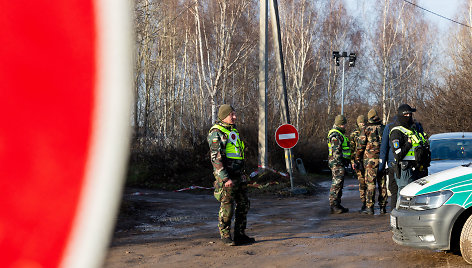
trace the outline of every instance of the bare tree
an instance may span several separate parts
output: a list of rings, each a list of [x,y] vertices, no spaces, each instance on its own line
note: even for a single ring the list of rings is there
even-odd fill
[[[449,39],[453,40],[448,53],[453,64],[443,65],[444,85],[439,84],[431,91],[434,96],[429,103],[428,109],[426,111],[431,117],[439,120],[431,120],[429,127],[435,132],[460,131],[471,131],[472,115],[472,84],[469,82],[472,81],[472,74],[470,71],[472,67],[472,28],[461,26],[457,26],[455,31],[450,35]],[[472,1],[468,0],[463,6],[459,15],[459,20],[464,21],[467,25],[471,25],[472,21]]]
[[[283,45],[285,53],[285,57],[289,104],[294,116],[295,125],[299,127],[299,131],[304,127],[300,125],[300,119],[303,118],[304,113],[318,94],[315,92],[318,79],[320,75],[320,62],[315,57],[313,43],[315,35],[318,18],[311,1],[303,0],[298,1],[293,0],[291,1],[285,1],[281,7],[281,15],[286,19],[281,22],[281,26],[283,35]]]
[[[249,0],[239,1],[216,0],[208,3],[205,9],[205,16],[208,20],[201,20],[203,9],[201,12],[198,4],[195,5],[196,37],[196,46],[198,54],[199,72],[199,80],[201,81],[202,91],[204,88],[210,99],[211,108],[212,122],[216,121],[216,109],[218,101],[218,93],[222,93],[229,74],[232,69],[234,64],[243,59],[250,53],[251,43],[248,38],[242,41],[243,43],[237,46],[231,46],[233,39],[237,33],[238,27],[237,23],[240,22],[243,15],[249,4]],[[221,100],[224,97],[220,96]]]
[[[415,104],[422,99],[423,87],[428,79],[427,71],[431,61],[430,52],[431,44],[430,31],[422,13],[412,5],[408,5],[404,2],[384,0],[377,11],[380,15],[377,23],[377,27],[372,36],[372,47],[374,51],[372,54],[372,60],[375,64],[375,72],[372,73],[372,87],[382,107],[382,118],[384,122],[388,121],[392,110],[396,108],[400,102],[409,102]]]

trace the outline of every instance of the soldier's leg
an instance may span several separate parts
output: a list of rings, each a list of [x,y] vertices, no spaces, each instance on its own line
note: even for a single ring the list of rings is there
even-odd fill
[[[367,187],[365,178],[363,172],[360,170],[356,170],[356,172],[359,184],[359,190],[361,202],[365,205],[366,201],[366,189]]]
[[[332,182],[329,195],[329,202],[331,207],[333,206],[340,205],[341,201],[343,184],[344,182],[344,167],[340,166],[333,166],[332,169]]]
[[[395,178],[395,173],[393,168],[389,168],[388,170],[389,182],[389,189],[391,193],[391,209],[393,209],[396,207],[397,199],[398,187]]]
[[[219,217],[219,221],[218,225],[220,233],[221,238],[230,237],[231,237],[231,221],[233,214],[234,207],[234,203],[233,188],[231,187],[224,187],[223,190],[222,197],[220,203]]]
[[[367,188],[366,193],[366,205],[369,209],[374,207],[375,189],[375,183],[377,170],[368,165],[366,167],[366,171],[365,176]]]
[[[235,205],[235,209],[234,214],[235,214],[234,231],[235,236],[238,234],[245,234],[245,231],[247,223],[247,215],[250,208],[250,202],[248,198],[247,191],[247,183],[243,183],[237,186],[234,190],[235,190],[234,195],[235,199],[234,201]]]
[[[385,208],[388,202],[387,190],[386,183],[386,177],[385,175],[377,178],[377,182],[379,194],[378,203],[381,208]]]

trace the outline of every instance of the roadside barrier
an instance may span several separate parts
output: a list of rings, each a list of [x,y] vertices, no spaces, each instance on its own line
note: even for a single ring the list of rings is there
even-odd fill
[[[275,185],[280,184],[276,181],[271,181],[273,182],[268,182],[264,184],[259,184],[255,182],[249,183],[248,182],[248,187],[252,187],[260,189],[267,187],[271,185]],[[192,186],[189,186],[189,187],[173,191],[176,192],[180,192],[189,190],[200,189],[204,189],[211,190],[215,188],[213,187]],[[289,177],[289,175],[283,172],[278,171],[269,167],[265,167],[259,166],[258,167],[272,172],[287,178]],[[259,174],[259,170],[255,170],[249,175],[250,179],[255,177]]]
[[[209,187],[195,186],[191,186],[189,187],[173,191],[175,192],[179,192],[188,190],[199,189],[208,189],[210,190],[215,188],[213,187]]]
[[[278,171],[269,167],[264,167],[259,165],[258,167],[263,169],[266,170],[267,170],[280,175],[284,177],[288,177],[290,176],[286,173]],[[250,174],[251,179],[252,178],[258,175],[259,174],[259,170],[256,170],[254,171]]]

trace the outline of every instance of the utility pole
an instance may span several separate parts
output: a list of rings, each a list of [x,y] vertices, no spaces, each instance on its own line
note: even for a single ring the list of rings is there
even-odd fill
[[[259,161],[260,169],[264,169],[267,165],[267,115],[267,88],[268,72],[267,74],[268,66],[268,56],[267,51],[268,47],[267,43],[268,21],[268,0],[260,0],[260,30],[259,53],[259,120],[258,143]]]
[[[336,66],[339,66],[339,58],[342,58],[342,88],[341,95],[342,99],[341,104],[341,115],[345,114],[344,113],[344,82],[345,58],[348,57],[347,52],[342,52],[342,54],[341,54],[337,51],[333,51],[333,58],[335,61]],[[349,67],[354,67],[355,65],[356,57],[356,53],[350,53],[349,56]]]
[[[282,113],[283,119],[286,124],[290,124],[290,120],[288,102],[286,85],[284,68],[284,64],[282,47],[280,31],[280,26],[278,10],[278,5],[277,0],[273,0],[270,8],[272,20],[271,21],[273,37],[274,47],[276,51],[276,55],[277,69],[278,73],[277,78],[279,91],[280,91],[283,98],[282,105]],[[291,190],[293,191],[292,153],[292,149],[284,149],[285,153],[285,159],[287,171],[289,172],[291,184]]]

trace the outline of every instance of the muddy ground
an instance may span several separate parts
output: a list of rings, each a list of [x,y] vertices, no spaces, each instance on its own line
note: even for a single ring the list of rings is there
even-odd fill
[[[211,190],[206,190],[177,192],[127,189],[124,195],[125,213],[121,214],[104,266],[108,268],[131,267],[373,267],[467,267],[461,256],[454,253],[417,249],[397,245],[393,242],[389,224],[389,214],[380,216],[377,205],[374,216],[359,214],[360,204],[356,180],[346,179],[342,204],[351,210],[348,214],[330,215],[328,203],[329,180],[318,182],[319,190],[316,194],[308,196],[300,195],[293,197],[278,197],[274,195],[250,195],[251,207],[248,217],[248,235],[255,237],[257,243],[241,246],[226,246],[221,244],[217,228],[217,213],[220,204],[213,198]]]

